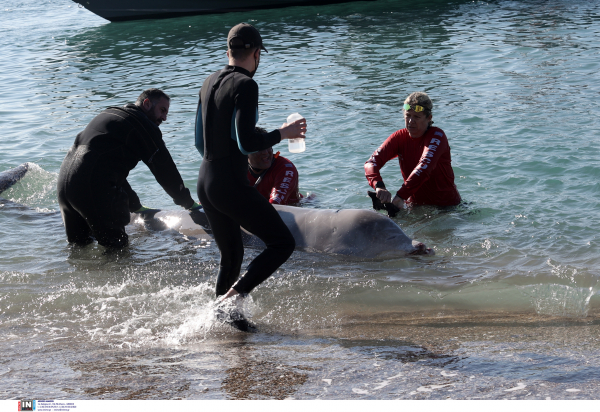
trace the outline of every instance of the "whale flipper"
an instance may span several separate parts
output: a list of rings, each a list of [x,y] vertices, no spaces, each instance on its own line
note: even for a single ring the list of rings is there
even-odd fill
[[[11,187],[16,183],[25,175],[29,168],[29,163],[25,163],[14,168],[0,173],[0,193],[1,193],[7,190]]]

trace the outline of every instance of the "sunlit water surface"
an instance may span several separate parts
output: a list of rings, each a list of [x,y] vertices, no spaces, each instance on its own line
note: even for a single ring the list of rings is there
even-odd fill
[[[595,1],[433,1],[420,3],[390,0],[111,24],[67,0],[7,0],[0,7],[0,131],[0,172],[29,161],[35,163],[22,181],[3,194],[0,203],[0,395],[4,398],[132,399],[315,398],[334,399],[557,398],[597,398],[600,379],[598,223],[600,219],[599,112],[596,103],[600,89],[600,3]],[[275,146],[299,167],[301,192],[316,194],[315,208],[370,208],[362,164],[390,133],[403,127],[400,106],[407,93],[425,89],[434,101],[434,121],[449,136],[457,187],[466,203],[454,209],[415,208],[394,219],[408,235],[436,249],[436,256],[372,262],[298,252],[254,293],[246,308],[262,332],[248,337],[214,321],[211,308],[219,254],[213,241],[186,237],[174,230],[155,232],[139,224],[129,226],[131,245],[127,251],[107,254],[101,246],[68,247],[56,200],[56,179],[60,164],[77,133],[104,107],[132,102],[145,87],[161,87],[173,97],[169,119],[162,127],[164,138],[193,197],[200,158],[192,143],[198,89],[206,76],[226,64],[225,39],[228,29],[242,20],[257,25],[270,53],[263,54],[256,78],[260,88],[260,126],[276,129],[291,112],[300,112],[309,122],[306,153],[290,155],[284,145]],[[142,163],[128,179],[147,207],[177,209]],[[402,179],[395,160],[382,171],[388,186],[399,187]],[[245,264],[258,253],[247,249]]]

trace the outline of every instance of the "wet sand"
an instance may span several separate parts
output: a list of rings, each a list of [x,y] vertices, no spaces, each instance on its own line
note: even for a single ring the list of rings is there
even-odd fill
[[[216,327],[205,339],[176,348],[163,346],[133,349],[95,346],[89,341],[33,344],[23,365],[7,365],[13,372],[6,375],[3,398],[16,398],[35,393],[40,398],[85,399],[598,399],[600,384],[600,313],[594,312],[585,318],[575,319],[536,315],[531,313],[465,312],[438,312],[358,314],[342,316],[343,322],[335,327],[282,332],[258,322],[262,332],[255,334],[246,334],[234,331],[223,325]],[[21,382],[19,393],[8,389],[12,380]]]

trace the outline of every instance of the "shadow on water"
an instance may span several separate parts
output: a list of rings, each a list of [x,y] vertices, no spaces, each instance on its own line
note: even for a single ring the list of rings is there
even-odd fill
[[[343,347],[383,360],[397,360],[403,363],[417,362],[422,365],[445,370],[441,375],[449,377],[451,372],[466,376],[474,374],[481,380],[509,377],[529,384],[534,382],[575,383],[598,382],[600,378],[597,335],[600,324],[597,312],[586,320],[574,320],[551,316],[533,315],[529,313],[447,311],[443,312],[421,312],[410,314],[379,314],[373,318],[359,315],[346,322],[344,328],[337,333],[342,336],[332,341]]]
[[[426,348],[407,341],[397,341],[386,339],[369,340],[361,339],[340,339],[338,342],[342,347],[360,351],[376,358],[381,358],[386,360],[399,361],[403,363],[422,361],[427,361],[427,364],[431,366],[446,367],[458,362],[458,358],[450,355],[434,353]]]

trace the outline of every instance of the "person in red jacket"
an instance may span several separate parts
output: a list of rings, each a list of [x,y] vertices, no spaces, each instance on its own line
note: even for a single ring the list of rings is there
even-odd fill
[[[272,147],[259,151],[248,155],[248,171],[247,176],[250,184],[254,186],[262,196],[269,200],[270,204],[289,205],[293,205],[298,203],[303,196],[299,193],[298,184],[298,173],[296,168],[292,162],[283,156],[279,156],[279,152],[273,155],[273,150]],[[257,131],[262,133],[266,130],[256,127]]]
[[[403,208],[407,202],[414,205],[426,205],[449,206],[457,205],[462,201],[454,182],[454,174],[451,165],[450,147],[445,133],[439,128],[432,126],[432,111],[433,105],[428,95],[423,92],[414,92],[406,98],[403,109],[406,128],[396,131],[376,150],[365,164],[365,175],[370,186],[376,189],[377,198],[383,203],[392,203],[399,208]],[[380,169],[390,160],[398,157],[404,182],[393,198],[391,193],[387,190],[380,173]]]

